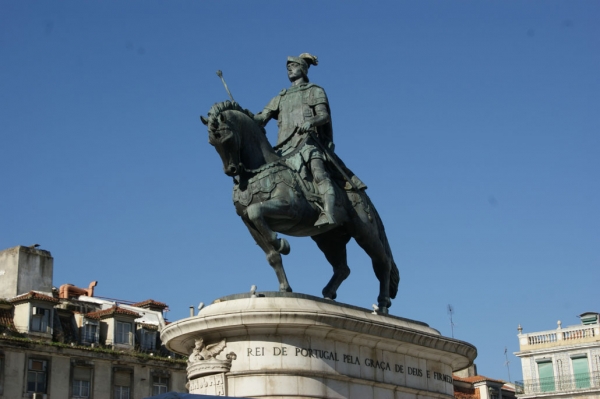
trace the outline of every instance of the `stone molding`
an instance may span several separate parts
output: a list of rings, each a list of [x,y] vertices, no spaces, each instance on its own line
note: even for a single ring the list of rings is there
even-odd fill
[[[200,330],[202,335],[214,341],[229,337],[240,335],[240,328],[247,333],[259,333],[267,326],[277,326],[269,330],[276,334],[292,334],[297,335],[309,329],[312,336],[331,338],[348,343],[359,344],[363,341],[367,345],[394,352],[440,361],[440,351],[454,370],[459,370],[470,366],[468,359],[475,359],[477,352],[476,347],[463,341],[444,337],[436,330],[423,323],[376,314],[368,311],[339,306],[332,300],[330,304],[313,301],[305,298],[285,297],[271,298],[267,296],[220,301],[202,309],[198,315],[171,323],[161,331],[161,339],[168,349],[184,355],[190,355]]]
[[[424,399],[449,398],[454,392],[452,372],[469,367],[474,361],[477,351],[474,346],[465,342],[445,337],[425,323],[375,313],[365,309],[337,304],[333,301],[313,300],[305,295],[281,294],[271,297],[267,293],[257,295],[225,297],[202,309],[198,315],[174,322],[162,329],[161,340],[170,350],[190,356],[188,364],[189,393],[214,394],[215,390],[234,397],[351,399],[417,397]],[[226,360],[220,360],[215,357],[226,348],[229,353]]]

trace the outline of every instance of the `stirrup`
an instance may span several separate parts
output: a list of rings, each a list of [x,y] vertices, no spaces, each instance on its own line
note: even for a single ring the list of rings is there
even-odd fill
[[[324,212],[322,212],[319,217],[317,221],[315,222],[314,226],[318,227],[329,224],[335,225],[336,223],[335,219],[330,215]]]

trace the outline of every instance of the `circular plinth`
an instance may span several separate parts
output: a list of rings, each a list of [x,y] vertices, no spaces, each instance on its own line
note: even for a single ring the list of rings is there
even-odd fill
[[[190,358],[201,362],[210,361],[211,349],[220,349],[222,353],[214,355],[213,360],[233,356],[230,370],[215,376],[216,380],[223,381],[226,395],[239,397],[286,398],[411,398],[416,396],[430,398],[448,398],[453,396],[452,371],[468,367],[476,357],[476,348],[468,343],[445,337],[424,323],[392,316],[374,314],[368,310],[300,294],[258,293],[254,298],[247,294],[234,295],[219,299],[195,316],[169,324],[161,333],[161,340],[170,350],[190,356],[196,344],[196,354]],[[210,393],[211,375],[200,381],[190,380],[190,393]],[[197,363],[191,363],[189,368],[198,367]],[[223,339],[227,345],[221,349]]]

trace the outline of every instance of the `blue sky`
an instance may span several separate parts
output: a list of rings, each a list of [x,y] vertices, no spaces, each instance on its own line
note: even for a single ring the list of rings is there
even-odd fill
[[[330,2],[191,2],[78,2],[2,1],[0,13],[0,248],[39,243],[55,257],[54,284],[72,283],[83,287],[98,279],[97,295],[135,301],[151,298],[170,304],[169,320],[187,317],[189,306],[248,290],[253,283],[262,291],[278,289],[275,275],[234,211],[231,199],[231,179],[225,176],[198,116],[228,97],[214,71],[221,69],[237,102],[256,113],[288,83],[285,70],[286,56],[309,52],[319,56],[320,64],[309,71],[311,81],[324,87],[330,100],[337,153],[369,186],[368,193],[382,216],[402,279],[390,313],[425,322],[448,336],[452,334],[446,305],[454,306],[454,337],[477,345],[479,373],[507,380],[504,353],[518,351],[517,325],[527,332],[554,329],[559,318],[564,326],[578,323],[577,314],[599,310],[597,295],[599,264],[600,3],[594,1]],[[330,267],[310,239],[291,238],[292,253],[283,260],[294,291],[318,296],[331,274]],[[378,287],[367,256],[352,242],[348,249],[352,273],[338,292],[338,301],[368,308],[376,301]],[[510,355],[511,380],[521,379],[520,360]],[[267,130],[273,143],[277,136],[273,122]]]

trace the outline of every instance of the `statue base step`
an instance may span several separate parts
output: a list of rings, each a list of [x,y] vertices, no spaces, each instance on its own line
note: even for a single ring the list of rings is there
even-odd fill
[[[195,316],[171,323],[161,331],[162,342],[172,351],[189,356],[188,387],[190,393],[255,398],[348,398],[353,399],[378,398],[449,398],[454,396],[452,372],[466,368],[472,364],[477,352],[474,346],[465,342],[445,337],[424,323],[393,316],[376,314],[368,310],[302,294],[271,292],[254,294],[238,294],[218,299]]]

